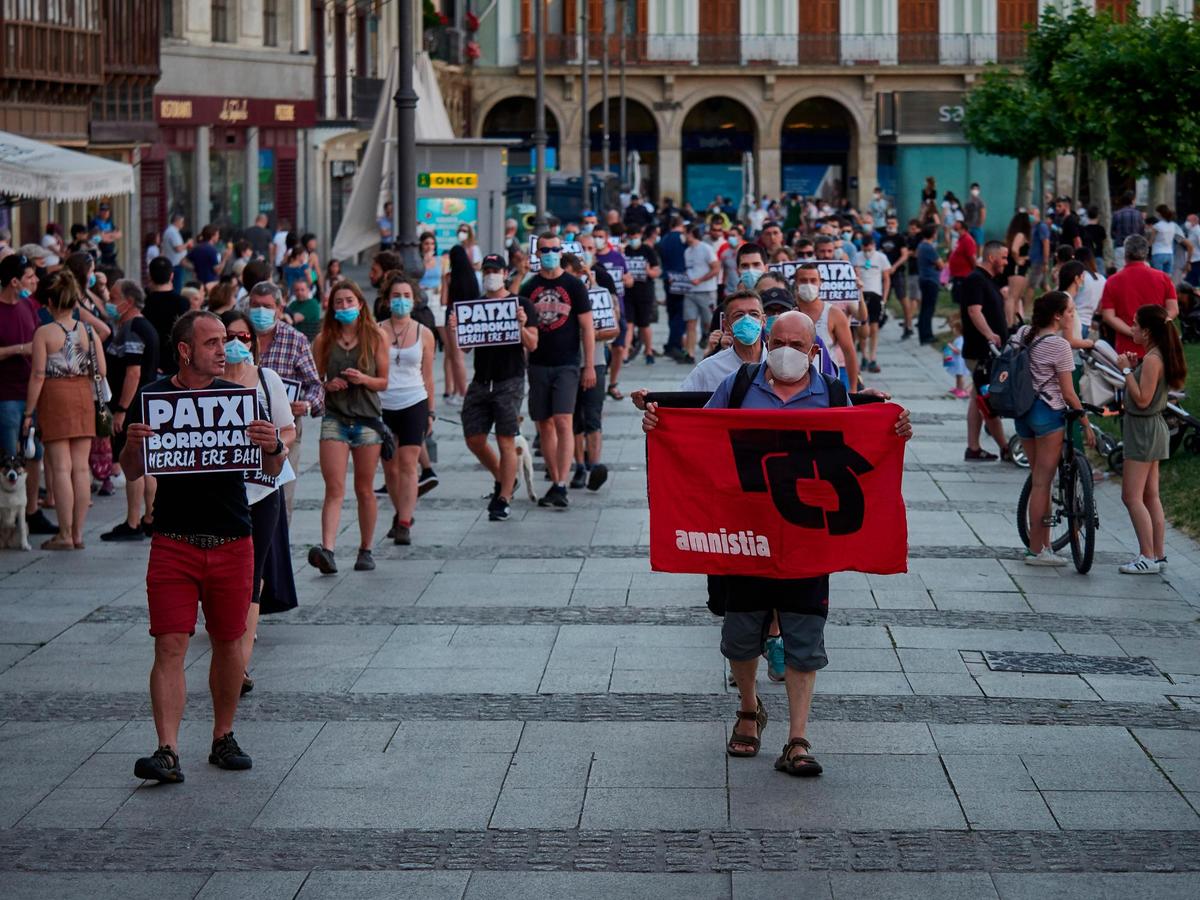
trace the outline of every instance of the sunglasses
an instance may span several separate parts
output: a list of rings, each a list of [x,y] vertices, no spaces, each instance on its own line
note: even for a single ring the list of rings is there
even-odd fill
[[[248,345],[252,344],[252,335],[248,333],[230,333],[229,336],[232,339],[236,339],[245,344]]]

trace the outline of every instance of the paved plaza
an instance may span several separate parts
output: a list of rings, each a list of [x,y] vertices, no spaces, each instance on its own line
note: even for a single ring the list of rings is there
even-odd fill
[[[759,673],[770,721],[757,759],[727,759],[724,745],[737,703],[718,650],[718,622],[704,609],[704,577],[650,572],[643,438],[631,403],[606,403],[606,459],[613,475],[600,492],[572,491],[569,511],[538,510],[521,492],[506,523],[489,523],[484,508],[491,481],[469,455],[454,424],[438,423],[440,487],[419,502],[411,548],[382,541],[392,509],[381,501],[376,572],[351,571],[357,532],[352,501],[343,515],[336,576],[319,576],[303,559],[318,536],[322,482],[316,468],[315,428],[307,429],[292,537],[301,608],[262,623],[252,671],[257,686],[240,707],[235,734],[255,762],[251,772],[223,772],[209,765],[208,643],[200,632],[189,653],[190,703],[180,740],[185,785],[151,786],[132,777],[133,760],[156,746],[146,688],[151,656],[143,585],[148,544],[103,544],[98,536],[123,516],[123,498],[97,498],[89,519],[86,553],[0,553],[0,895],[15,898],[509,898],[947,898],[1200,897],[1200,546],[1170,531],[1166,575],[1133,579],[1115,571],[1136,550],[1115,482],[1100,483],[1097,564],[1090,575],[1023,566],[1013,513],[1025,473],[1007,465],[963,463],[964,402],[947,396],[940,355],[898,340],[889,323],[873,381],[911,408],[916,435],[905,456],[911,571],[899,576],[834,575],[827,638],[831,666],[819,675],[810,736],[824,776],[792,780],[771,767],[786,738],[785,693]],[[675,388],[686,369],[671,362],[626,367],[621,387]]]

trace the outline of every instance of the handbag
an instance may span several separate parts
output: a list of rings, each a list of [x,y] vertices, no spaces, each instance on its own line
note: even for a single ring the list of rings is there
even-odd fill
[[[365,425],[378,433],[381,439],[381,459],[388,462],[393,458],[396,447],[394,434],[381,418],[361,419]]]
[[[93,331],[90,325],[84,325],[89,341],[89,358],[92,377],[95,411],[95,423],[96,437],[107,438],[112,436],[114,432],[113,423],[113,415],[104,398],[104,389],[107,385],[99,370],[96,349],[96,343]]]

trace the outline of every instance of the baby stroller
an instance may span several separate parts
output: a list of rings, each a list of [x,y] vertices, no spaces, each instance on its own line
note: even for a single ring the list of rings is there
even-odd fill
[[[1195,288],[1185,282],[1177,286],[1177,292],[1180,310],[1179,317],[1181,328],[1181,334],[1183,342],[1200,342],[1200,296]]]
[[[1084,372],[1081,383],[1081,400],[1102,407],[1111,415],[1119,415],[1122,411],[1125,379],[1120,370],[1117,353],[1107,341],[1097,340],[1092,350],[1084,353]],[[1187,397],[1183,391],[1168,391],[1168,401],[1164,416],[1170,435],[1169,451],[1173,457],[1181,446],[1188,452],[1200,455],[1200,421],[1182,408],[1181,401]],[[1106,457],[1111,470],[1120,472],[1123,464],[1123,446],[1111,436],[1093,426],[1097,436],[1097,447]]]

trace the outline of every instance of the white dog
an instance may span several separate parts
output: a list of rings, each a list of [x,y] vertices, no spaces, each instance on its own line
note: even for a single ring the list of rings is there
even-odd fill
[[[24,470],[24,459],[19,456],[5,455],[0,460],[0,549],[18,549],[26,551],[32,550],[28,538],[28,527],[25,516],[26,500],[26,484],[27,476]]]
[[[514,443],[522,476],[531,502],[538,502],[533,485],[534,472],[533,463],[533,457],[528,443],[524,435],[518,432],[514,439]],[[524,417],[519,417],[519,424],[524,422]]]

